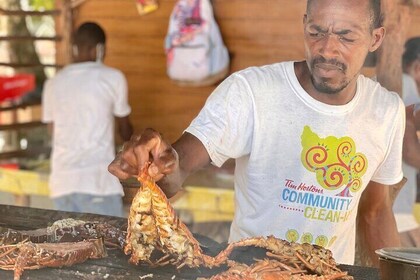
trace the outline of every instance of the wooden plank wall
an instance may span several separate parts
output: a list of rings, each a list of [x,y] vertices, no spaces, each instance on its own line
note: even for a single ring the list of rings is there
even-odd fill
[[[134,0],[88,0],[76,9],[73,15],[75,27],[85,21],[95,21],[102,25],[108,36],[107,52],[105,63],[122,70],[126,75],[129,86],[129,100],[133,110],[131,118],[138,133],[147,127],[154,127],[165,135],[169,140],[174,141],[197,114],[214,87],[191,88],[178,86],[171,82],[166,74],[163,44],[167,29],[169,16],[176,0],[159,0],[159,9],[151,14],[140,16],[137,11]],[[231,72],[251,66],[273,63],[278,61],[303,59],[302,20],[306,4],[305,0],[212,0],[215,15],[231,57]],[[420,9],[413,9],[413,21],[409,36],[420,35]]]

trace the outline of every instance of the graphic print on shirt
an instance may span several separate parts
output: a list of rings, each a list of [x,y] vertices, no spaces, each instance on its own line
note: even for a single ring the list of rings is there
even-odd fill
[[[365,173],[367,168],[367,158],[362,154],[356,152],[356,146],[353,140],[349,137],[337,138],[333,136],[329,136],[325,138],[321,138],[307,126],[305,126],[301,137],[302,141],[302,152],[301,157],[302,163],[306,169],[316,174],[317,181],[323,189],[331,191],[342,189],[338,196],[351,197],[353,192],[358,192],[362,185],[362,177]]]
[[[358,151],[355,143],[353,139],[346,136],[339,138],[333,136],[321,137],[311,130],[310,126],[305,126],[301,135],[301,143],[302,147],[301,158],[301,163],[314,177],[317,183],[300,182],[292,178],[285,179],[284,186],[281,198],[283,202],[280,206],[283,210],[301,212],[305,219],[334,223],[346,222],[354,209],[351,207],[354,194],[360,191],[363,185],[363,176],[366,172],[368,164],[366,156]],[[311,243],[315,243],[322,246],[331,246],[336,240],[337,236],[326,236],[321,233],[304,232],[300,232],[296,229],[287,229],[285,233],[286,239],[290,241],[297,241]]]

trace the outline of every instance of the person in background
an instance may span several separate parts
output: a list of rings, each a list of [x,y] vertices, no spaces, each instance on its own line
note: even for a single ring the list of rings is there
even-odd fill
[[[414,206],[416,202],[417,192],[417,173],[420,168],[420,144],[417,133],[420,123],[420,111],[414,112],[414,106],[420,106],[420,98],[418,88],[420,84],[420,36],[407,41],[405,45],[405,51],[403,55],[403,86],[402,99],[407,107],[406,118],[406,126],[403,145],[403,172],[408,181],[398,194],[393,207],[402,246],[411,247],[420,247],[420,226],[416,220],[414,214]]]
[[[106,66],[102,63],[105,53],[106,36],[103,30],[97,23],[87,22],[80,25],[74,36],[74,63],[67,66],[60,71],[52,78],[46,81],[43,93],[42,106],[42,120],[50,125],[52,136],[51,173],[49,183],[51,197],[57,210],[92,213],[119,216],[123,216],[122,198],[123,190],[119,180],[107,171],[108,164],[115,156],[114,123],[116,119],[119,134],[124,141],[130,140],[133,130],[129,117],[131,109],[128,103],[126,79],[121,71]]]
[[[380,0],[308,0],[306,13],[303,18],[305,60],[284,62],[258,67],[251,67],[233,74],[222,82],[209,97],[201,111],[179,139],[172,146],[156,131],[148,129],[125,144],[109,167],[109,171],[121,179],[137,176],[145,167],[169,197],[180,190],[186,177],[193,172],[210,164],[220,166],[228,159],[235,158],[235,213],[230,232],[230,243],[247,237],[272,235],[285,240],[317,244],[329,249],[338,263],[353,264],[355,256],[356,217],[359,209],[359,224],[370,257],[375,265],[379,264],[375,249],[401,246],[392,209],[390,186],[401,182],[403,175],[401,166],[405,116],[405,107],[398,94],[389,91],[360,73],[367,54],[378,49],[384,38],[385,30],[381,23]]]
[[[420,90],[420,37],[413,37],[406,41],[405,46],[405,51],[403,55],[403,72],[410,76],[415,80],[417,87],[418,90]]]

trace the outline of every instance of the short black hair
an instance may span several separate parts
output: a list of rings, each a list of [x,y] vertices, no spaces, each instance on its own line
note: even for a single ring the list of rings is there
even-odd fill
[[[420,37],[412,37],[406,41],[405,46],[404,44],[405,49],[402,58],[403,69],[411,65],[410,64],[414,62],[415,60],[420,59]]]
[[[371,12],[371,25],[373,29],[381,27],[383,24],[383,16],[381,10],[381,0],[370,0]]]
[[[381,11],[381,0],[369,0],[370,8],[370,14],[371,28],[373,29],[381,27],[383,23],[383,19]],[[306,12],[308,15],[309,11],[310,3],[313,1],[311,0],[307,0],[307,8]],[[348,0],[350,1],[352,0]]]
[[[105,44],[106,40],[106,36],[104,31],[101,27],[101,26],[96,23],[92,22],[86,22],[82,24],[81,24],[77,30],[74,37],[74,43],[79,46],[95,47],[98,44]]]

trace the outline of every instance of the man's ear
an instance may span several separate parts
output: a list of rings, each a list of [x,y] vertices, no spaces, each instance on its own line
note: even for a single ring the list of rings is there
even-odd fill
[[[416,74],[420,76],[420,59],[418,59],[413,62],[414,66],[414,70]]]
[[[80,55],[79,54],[78,46],[74,44],[72,46],[72,53],[74,58],[76,58]]]
[[[100,43],[99,42],[96,46],[96,60],[97,62],[101,62],[103,61],[105,49],[104,44]]]
[[[97,54],[96,50],[96,46],[93,47],[89,46],[88,55],[89,53],[89,60],[92,61],[96,61],[96,56]]]
[[[372,32],[372,37],[371,44],[369,48],[369,52],[373,52],[379,48],[383,41],[385,37],[386,31],[384,27],[378,27],[380,28],[375,28]]]

